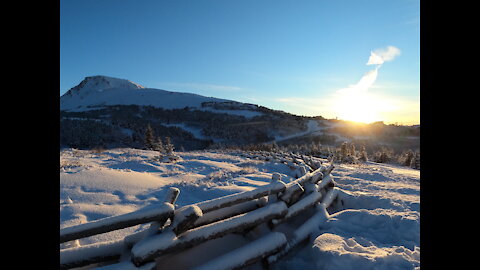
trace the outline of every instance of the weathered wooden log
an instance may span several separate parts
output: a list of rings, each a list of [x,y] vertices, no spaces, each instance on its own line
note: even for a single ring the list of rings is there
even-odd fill
[[[324,197],[324,198],[321,203],[325,208],[328,208],[336,198],[338,194],[338,189],[336,186],[328,191]]]
[[[139,267],[135,266],[132,262],[128,261],[124,261],[126,262],[121,262],[100,267],[94,268],[94,270],[152,270],[156,269],[156,265],[155,262],[148,263]]]
[[[119,259],[125,247],[122,239],[114,241],[103,242],[80,246],[81,247],[71,248],[60,250],[60,269],[67,269],[89,265],[94,263],[105,262]]]
[[[144,238],[158,233],[160,229],[166,223],[167,219],[160,221],[155,221],[151,222],[149,227],[147,229],[128,235],[124,238],[124,242],[127,247],[130,248],[136,243]],[[179,195],[180,191],[179,189],[171,186],[168,190],[164,199],[164,202],[174,205]]]
[[[274,182],[281,181],[282,177],[281,174],[275,172],[275,173],[272,174],[272,177],[271,182]]]
[[[328,189],[333,188],[334,184],[333,182],[333,178],[331,174],[327,174],[329,175],[325,175],[325,176],[318,184],[318,186],[319,190],[324,189]]]
[[[315,191],[318,191],[318,185],[310,182],[307,182],[304,187],[305,191],[305,195],[309,194]]]
[[[193,228],[195,223],[203,214],[201,210],[198,206],[194,205],[189,205],[179,209],[175,211],[173,222],[170,226],[172,230],[177,236],[191,228]]]
[[[281,219],[276,219],[272,220],[272,224],[276,225],[289,219],[296,216],[301,213],[309,209],[314,206],[322,199],[322,195],[318,191],[314,191],[297,202],[289,207],[287,214]]]
[[[145,239],[134,245],[131,251],[133,256],[132,260],[134,264],[138,266],[150,261],[163,254],[189,248],[209,240],[221,237],[227,234],[245,230],[272,219],[282,217],[287,213],[288,209],[284,202],[277,202],[247,213],[190,230],[178,237],[172,232],[165,232]]]
[[[312,175],[310,181],[310,182],[315,184],[322,180],[323,179],[325,175],[318,169],[313,172],[312,171]]]
[[[173,216],[174,206],[168,203],[163,203],[163,204],[154,206],[129,213],[105,218],[74,226],[64,228],[60,230],[60,243],[91,236],[98,234],[112,231],[129,227],[140,224],[147,223],[153,221],[163,221]]]
[[[164,202],[169,203],[173,205],[174,205],[179,195],[180,191],[178,188],[174,187],[170,187],[166,194]]]
[[[306,163],[303,163],[303,167],[305,167],[307,171],[308,172],[312,172],[316,170],[316,169],[313,168],[313,167]]]
[[[296,164],[289,160],[285,160],[284,162],[289,168],[293,170],[297,168]]]
[[[331,172],[335,167],[333,163],[331,163],[328,167],[324,166],[321,167],[321,171],[322,171],[324,175],[327,175],[331,173]]]
[[[242,192],[210,200],[197,203],[196,205],[205,213],[218,209],[236,204],[254,199],[256,199],[267,195],[274,194],[281,192],[285,190],[286,186],[283,182],[278,181],[273,183],[258,187],[254,190]]]
[[[201,217],[196,220],[193,227],[198,227],[232,217],[241,214],[254,210],[258,208],[266,205],[267,201],[265,197],[260,198],[226,207],[211,211],[202,215]],[[268,196],[274,196],[273,194]]]
[[[306,164],[310,166],[312,169],[313,170],[317,170],[319,167],[320,169],[321,163],[318,162],[313,160],[311,156],[302,156],[302,158]]]
[[[276,172],[272,174],[271,182],[273,183],[276,182],[280,182],[282,179],[282,175]],[[278,201],[278,194],[272,194],[267,197],[269,203],[273,203]]]
[[[311,181],[313,177],[317,178],[319,176],[316,176],[322,172],[320,170],[316,170],[312,172],[307,172],[306,174],[299,178],[293,181],[286,184],[288,190],[289,187],[294,185],[298,183],[299,184],[303,186],[306,182]],[[323,176],[323,173],[322,174]]]
[[[287,241],[285,235],[279,232],[272,232],[250,243],[212,260],[203,265],[193,268],[195,270],[229,270],[240,269],[252,264],[277,252],[286,246]]]
[[[304,192],[304,190],[303,186],[307,183],[313,181],[318,181],[323,177],[323,173],[319,169],[312,172],[308,172],[303,176],[293,181],[286,184],[286,190],[281,194],[279,198],[284,201],[289,205],[290,205],[297,201]]]
[[[294,231],[293,236],[284,248],[276,254],[269,256],[267,260],[269,264],[273,264],[288,253],[292,249],[300,243],[305,240],[323,224],[324,224],[329,217],[329,215],[324,206],[318,203],[316,206],[317,213],[314,215]]]
[[[287,188],[285,192],[278,198],[283,201],[288,205],[290,205],[292,204],[304,193],[304,189],[301,184],[299,184],[298,182],[293,185]]]
[[[158,229],[159,228],[151,227],[155,225],[151,224],[150,227],[147,228],[141,231],[133,233],[124,237],[124,243],[127,248],[131,248],[132,246],[146,237],[151,235],[155,234]],[[153,232],[154,230],[155,232],[155,233]]]
[[[322,165],[322,163],[320,161],[312,160],[311,166],[313,166],[311,167],[315,169],[315,170],[320,168]]]
[[[298,178],[299,178],[307,174],[307,169],[302,165],[297,165],[296,169],[295,170],[295,177]]]

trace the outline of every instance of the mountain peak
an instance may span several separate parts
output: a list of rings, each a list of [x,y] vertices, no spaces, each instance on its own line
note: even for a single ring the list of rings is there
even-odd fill
[[[131,81],[125,79],[121,79],[107,76],[99,75],[91,76],[87,77],[79,84],[68,91],[68,92],[75,93],[87,91],[89,92],[96,91],[101,92],[106,89],[116,88],[129,89],[144,89],[145,87]]]
[[[94,107],[114,105],[127,105],[150,106],[168,109],[176,109],[188,107],[202,108],[202,103],[223,102],[232,102],[228,100],[202,96],[197,94],[174,92],[158,89],[146,88],[129,80],[97,75],[95,76],[86,77],[82,82],[65,93],[60,99],[60,106],[61,110],[84,110],[90,107]]]

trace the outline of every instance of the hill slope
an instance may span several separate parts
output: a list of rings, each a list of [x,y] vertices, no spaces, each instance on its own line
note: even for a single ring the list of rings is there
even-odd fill
[[[161,138],[170,137],[176,149],[195,150],[207,148],[213,144],[230,145],[241,145],[270,143],[304,145],[318,144],[332,146],[336,146],[345,141],[357,141],[357,146],[365,145],[368,151],[373,152],[377,147],[388,145],[396,148],[396,151],[419,148],[419,127],[388,126],[381,123],[365,125],[351,124],[345,121],[327,120],[321,117],[311,117],[299,116],[257,105],[188,93],[184,93],[148,88],[128,80],[102,76],[92,76],[87,78],[64,94],[60,99],[60,147],[72,147],[84,149],[98,147],[108,148],[123,147],[145,148],[144,137],[148,124],[152,127],[156,136]]]
[[[177,148],[183,147],[188,150],[204,148],[214,142],[219,142],[229,144],[259,143],[271,141],[277,136],[283,136],[301,132],[308,128],[303,118],[279,111],[275,111],[258,105],[239,102],[187,93],[174,92],[157,89],[147,88],[127,80],[103,76],[93,76],[86,78],[78,85],[69,90],[60,98],[61,146],[84,148],[91,148],[96,146],[109,147],[143,147],[143,138],[147,125],[151,125],[158,137],[171,137]]]

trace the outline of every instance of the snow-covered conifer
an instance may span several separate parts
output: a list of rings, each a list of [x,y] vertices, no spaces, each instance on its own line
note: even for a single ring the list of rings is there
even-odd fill
[[[167,155],[172,155],[174,151],[174,147],[172,143],[171,142],[171,141],[170,137],[165,137],[165,151]]]
[[[158,151],[161,154],[165,153],[165,151],[166,151],[163,143],[160,137],[157,137],[156,142],[154,144],[154,150]]]
[[[362,145],[359,156],[359,160],[363,162],[369,161],[368,160],[367,153],[364,145]]]
[[[154,149],[154,133],[152,128],[150,124],[148,124],[146,129],[145,134],[144,142],[146,149],[150,149],[148,150]]]

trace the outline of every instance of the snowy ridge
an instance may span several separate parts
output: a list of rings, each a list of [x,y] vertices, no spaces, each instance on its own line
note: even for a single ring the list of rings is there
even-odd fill
[[[131,81],[124,79],[115,78],[106,76],[92,76],[86,78],[78,85],[67,91],[60,99],[60,109],[68,111],[85,111],[110,105],[129,105],[150,106],[167,109],[182,109],[186,107],[218,113],[224,113],[244,116],[250,118],[259,115],[263,113],[252,111],[255,108],[242,103],[229,100],[202,96],[197,94],[177,92],[151,88],[147,88]],[[201,103],[210,104],[221,104],[226,103],[239,109],[219,110],[209,107],[203,107]]]
[[[78,266],[95,265],[107,259],[93,255],[92,249],[104,250],[110,245],[115,249],[101,251],[118,261],[105,269],[151,269],[153,262],[159,270],[168,266],[177,269],[190,269],[196,267],[200,269],[258,269],[262,263],[266,263],[273,269],[303,269],[302,265],[316,265],[321,268],[353,267],[363,269],[412,269],[419,266],[419,219],[417,198],[418,186],[413,173],[399,174],[400,168],[387,165],[350,168],[346,165],[325,164],[326,160],[291,154],[279,154],[263,152],[222,152],[204,153],[200,152],[190,154],[181,153],[182,159],[177,166],[187,166],[189,158],[209,156],[203,162],[227,168],[239,162],[246,162],[260,167],[271,166],[272,172],[260,186],[258,180],[237,179],[249,184],[255,183],[254,188],[233,185],[237,190],[232,194],[212,199],[200,197],[210,211],[204,215],[201,202],[181,199],[197,194],[187,185],[173,184],[186,192],[185,196],[176,194],[182,207],[175,211],[172,222],[161,224],[143,239],[126,244],[129,233],[103,243],[98,243],[66,249],[60,253],[68,254],[69,264]],[[138,151],[135,155],[123,157],[132,160],[147,157],[150,151]],[[103,160],[113,162],[108,151],[102,158],[93,156],[89,158],[98,162]],[[69,207],[75,204],[79,197],[69,193]],[[176,231],[171,228],[181,223],[189,225],[181,231]],[[69,177],[82,172],[80,168],[72,168]],[[218,191],[230,187],[218,185]],[[315,244],[304,246],[305,240]],[[331,173],[334,168],[337,172],[335,178]],[[312,253],[317,255],[310,257],[303,255]],[[200,159],[194,159],[197,168]],[[267,194],[261,190],[273,190]],[[285,172],[296,177],[289,178]],[[277,185],[284,188],[273,189]],[[89,171],[95,166],[91,163]],[[129,198],[130,204],[135,198]],[[63,264],[63,269],[70,268]]]

